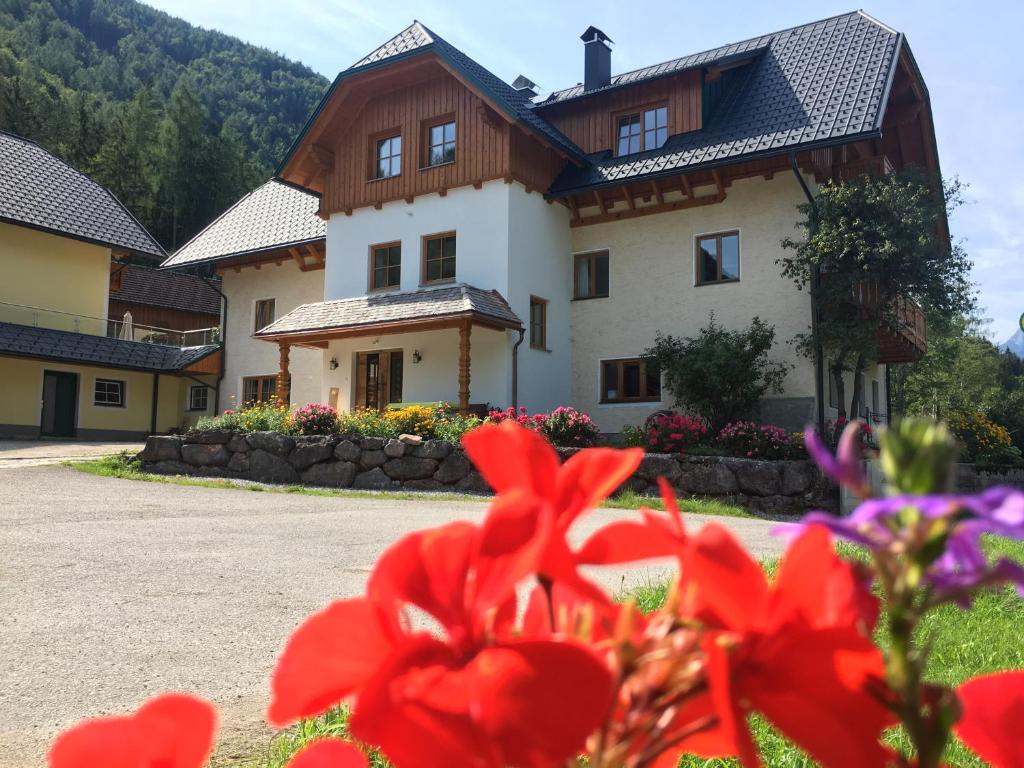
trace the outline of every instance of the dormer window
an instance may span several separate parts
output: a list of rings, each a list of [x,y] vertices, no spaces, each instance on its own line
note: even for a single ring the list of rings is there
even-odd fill
[[[381,179],[399,176],[401,172],[401,134],[375,139],[375,157],[376,161],[374,178]]]
[[[667,107],[661,106],[631,114],[620,116],[617,120],[617,155],[621,156],[659,148],[666,142],[668,134]]]
[[[456,122],[452,119],[447,119],[429,126],[426,131],[427,145],[427,166],[430,167],[442,165],[454,162],[456,153]]]

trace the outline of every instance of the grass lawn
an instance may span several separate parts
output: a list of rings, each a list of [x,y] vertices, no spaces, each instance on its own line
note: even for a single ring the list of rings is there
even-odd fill
[[[968,611],[948,605],[931,615],[921,628],[921,642],[931,643],[933,648],[928,677],[933,681],[953,685],[976,675],[1003,669],[1024,667],[1024,645],[1019,638],[1020,627],[1024,625],[1024,603],[1011,588],[982,595]],[[306,721],[276,737],[264,755],[256,756],[246,765],[255,768],[283,768],[289,758],[308,741],[319,736],[346,736],[347,709],[339,708],[313,720]],[[774,768],[809,768],[815,764],[800,751],[787,742],[762,720],[754,720],[754,730],[765,764]],[[631,593],[641,609],[648,612],[657,609],[664,601],[669,586],[665,583],[654,583],[640,588]],[[947,750],[946,763],[957,768],[984,768],[985,764],[956,742]],[[1024,543],[994,540],[990,544],[991,554],[1012,557],[1024,563]],[[708,760],[692,757],[683,757],[678,768],[733,768],[739,764],[734,760]],[[378,755],[371,755],[371,768],[387,768],[389,764]],[[889,734],[889,741],[896,746],[905,743],[899,730]],[[858,554],[854,548],[842,546],[845,555],[854,556]],[[768,572],[774,571],[776,561],[768,561],[763,564]]]
[[[329,497],[354,498],[385,498],[393,500],[444,501],[472,501],[487,502],[492,497],[457,493],[433,493],[406,491],[363,491],[359,490],[318,488],[296,485],[278,485],[258,484],[227,479],[161,475],[139,472],[129,459],[118,454],[98,459],[66,463],[70,468],[93,475],[168,484],[272,493],[282,493]],[[678,500],[683,514],[693,514],[751,518],[755,516],[743,508],[718,502],[694,498]],[[637,509],[644,506],[663,511],[664,506],[660,498],[642,495],[628,489],[606,501],[603,507],[623,509]]]

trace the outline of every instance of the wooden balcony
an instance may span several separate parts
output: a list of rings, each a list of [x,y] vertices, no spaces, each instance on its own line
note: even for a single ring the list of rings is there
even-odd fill
[[[863,158],[846,162],[836,166],[836,174],[839,181],[850,181],[863,175],[883,176],[892,172],[894,167],[885,154],[873,157]]]
[[[866,320],[883,316],[876,331],[877,362],[886,364],[912,362],[921,358],[927,352],[927,323],[921,307],[912,299],[903,295],[887,296],[877,280],[867,280],[855,285],[853,298],[860,317]]]

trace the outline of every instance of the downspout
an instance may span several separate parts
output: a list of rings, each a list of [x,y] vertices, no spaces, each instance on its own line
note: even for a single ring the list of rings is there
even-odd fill
[[[512,406],[513,410],[518,410],[518,350],[524,339],[525,335],[525,329],[521,327],[518,329],[519,337],[512,348]]]
[[[815,370],[815,382],[817,409],[817,428],[820,435],[825,435],[824,370],[823,352],[820,343],[815,346],[814,366]],[[817,265],[812,268],[810,287],[810,293],[812,304],[812,334],[816,334],[818,320],[817,315],[817,294],[820,287],[820,269]],[[791,168],[810,206],[815,206],[815,198],[799,170],[796,154],[790,153]]]
[[[204,282],[212,289],[220,295],[221,299],[221,321],[219,331],[219,342],[221,350],[221,355],[220,370],[214,386],[215,399],[214,416],[221,412],[219,399],[222,381],[226,373],[226,325],[228,305],[228,300],[226,295],[215,285],[207,278],[203,277]]]
[[[154,436],[157,432],[158,401],[159,395],[159,389],[160,373],[153,373],[153,380],[151,414],[150,434]]]

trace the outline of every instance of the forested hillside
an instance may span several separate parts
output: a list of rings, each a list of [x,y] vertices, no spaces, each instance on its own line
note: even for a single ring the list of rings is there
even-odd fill
[[[221,33],[201,29],[132,0],[0,0],[0,129],[27,136],[110,188],[169,250],[181,245],[221,210],[268,176],[325,90],[328,81],[305,66]]]

